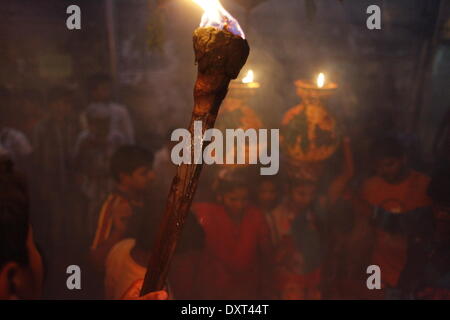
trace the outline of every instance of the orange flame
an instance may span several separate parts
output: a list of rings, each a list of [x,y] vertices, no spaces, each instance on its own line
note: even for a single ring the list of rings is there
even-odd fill
[[[226,11],[221,4],[219,0],[192,0],[201,7],[204,11],[201,22],[200,27],[215,27],[221,30],[225,29],[232,33],[245,39],[245,35],[239,24],[237,20],[231,16],[231,14]]]
[[[242,83],[246,84],[251,83],[254,81],[254,74],[253,70],[249,70],[246,75],[242,80]]]
[[[320,73],[317,78],[317,84],[318,88],[323,88],[323,87],[325,83],[325,75],[322,73]]]

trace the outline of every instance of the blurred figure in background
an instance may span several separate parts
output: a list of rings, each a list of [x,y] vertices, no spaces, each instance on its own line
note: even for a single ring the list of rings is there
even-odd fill
[[[364,181],[362,189],[362,198],[372,205],[376,210],[374,221],[376,230],[374,247],[372,257],[372,263],[379,266],[383,273],[382,282],[384,298],[397,297],[402,289],[409,281],[406,270],[423,260],[423,248],[431,232],[431,214],[430,210],[431,200],[426,193],[430,181],[429,177],[412,169],[408,165],[404,148],[395,138],[383,138],[375,141],[371,151],[375,162],[375,175]],[[406,276],[402,282],[402,275]]]
[[[13,96],[15,97],[13,102],[14,106],[14,112],[17,116],[17,120],[16,127],[20,130],[31,140],[33,136],[37,126],[42,120],[45,116],[44,105],[45,103],[43,94],[36,90],[29,89],[25,90],[19,91]]]
[[[273,257],[269,226],[268,227],[263,213],[249,204],[249,188],[242,172],[238,170],[226,172],[218,178],[216,189],[216,203],[193,203],[193,209],[205,233],[205,249],[203,255],[202,271],[198,278],[198,285],[202,289],[202,299],[249,299],[270,298],[272,293],[270,285],[272,277],[270,268]]]
[[[31,143],[25,133],[19,129],[20,120],[20,116],[17,110],[17,106],[14,106],[13,96],[7,88],[0,87],[0,146],[4,153],[8,153],[14,162],[16,162],[21,169],[26,169],[28,164],[28,159],[33,150]]]
[[[278,291],[282,299],[321,299],[327,294],[324,289],[327,281],[332,281],[338,267],[335,259],[338,254],[334,243],[346,243],[342,236],[344,232],[350,233],[352,220],[352,210],[348,200],[347,192],[349,183],[354,175],[354,167],[350,141],[349,137],[344,137],[342,146],[341,161],[336,161],[343,166],[328,176],[326,170],[327,166],[333,168],[328,161],[304,163],[298,165],[300,170],[288,172],[289,178],[289,188],[287,194],[274,211],[275,228],[277,237],[276,242],[278,266]],[[334,216],[344,211],[345,215]]]
[[[139,221],[144,207],[144,198],[152,181],[154,180],[154,172],[152,171],[153,159],[153,154],[145,149],[133,146],[123,146],[117,150],[111,158],[110,163],[110,171],[115,183],[114,188],[108,196],[101,207],[97,222],[97,226],[91,248],[91,256],[96,268],[100,271],[104,271],[105,261],[107,256],[111,248],[120,241],[126,238],[135,236],[139,225]]]
[[[112,79],[107,75],[99,74],[91,77],[88,81],[88,91],[90,102],[86,110],[86,113],[82,115],[82,123],[85,128],[87,127],[87,123],[86,114],[92,112],[101,112],[109,115],[110,123],[110,129],[109,134],[113,135],[117,133],[122,135],[126,144],[134,144],[135,140],[134,127],[129,112],[126,107],[121,105],[118,103],[113,101],[112,84]]]
[[[318,194],[317,183],[306,180],[292,180],[289,185],[288,198],[275,210],[275,218],[279,239],[277,245],[277,273],[276,278],[278,291],[281,299],[320,299],[322,295],[321,288],[322,277],[321,272],[322,266],[326,253],[326,209]]]
[[[113,188],[114,183],[110,173],[110,163],[111,157],[121,146],[125,144],[125,140],[121,134],[117,132],[111,132],[111,123],[110,119],[111,115],[105,109],[89,109],[86,113],[86,119],[88,124],[88,128],[80,133],[77,140],[75,148],[75,158],[76,178],[79,188],[87,201],[87,214],[84,218],[85,224],[85,229],[88,233],[87,237],[92,238],[97,222],[97,215],[102,203]]]
[[[34,155],[33,153],[34,167],[33,174],[30,178],[31,186],[35,195],[32,200],[33,206],[44,209],[35,220],[39,225],[39,234],[53,235],[49,243],[56,243],[62,240],[74,239],[81,231],[80,213],[85,209],[80,207],[81,201],[77,196],[75,187],[73,159],[77,136],[80,130],[74,93],[63,87],[55,87],[49,91],[47,102],[48,107],[46,115],[34,128],[33,137]],[[46,187],[42,188],[44,182]]]
[[[267,224],[270,228],[272,241],[275,246],[278,237],[277,234],[274,213],[274,211],[281,199],[281,195],[284,191],[280,183],[276,177],[270,176],[260,176],[258,183],[254,192],[254,199],[255,203],[260,210],[264,213],[266,220]]]

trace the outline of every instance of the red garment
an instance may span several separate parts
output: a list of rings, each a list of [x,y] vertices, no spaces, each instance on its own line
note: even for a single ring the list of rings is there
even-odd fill
[[[202,299],[201,295],[201,289],[198,283],[198,277],[203,272],[202,267],[202,252],[192,251],[182,254],[175,254],[171,263],[171,269],[169,275],[169,285],[175,300],[197,300]]]
[[[406,212],[422,207],[431,206],[431,200],[427,195],[427,190],[430,178],[416,171],[412,171],[405,180],[397,184],[390,184],[381,178],[376,176],[365,181],[362,190],[362,197],[372,205],[378,206],[391,213],[400,215]],[[380,266],[382,273],[382,279],[383,283],[391,287],[396,287],[407,260],[407,240],[406,236],[399,234],[391,234],[377,227],[372,257],[373,264]]]
[[[253,207],[248,207],[245,211],[240,224],[236,224],[230,217],[223,206],[210,203],[197,203],[192,207],[205,232],[205,248],[203,254],[203,264],[198,281],[203,290],[203,298],[208,299],[255,299],[262,298],[263,284],[268,279],[264,279],[264,269],[268,266],[265,259],[270,251],[270,231],[263,215],[259,210]]]
[[[285,300],[316,300],[321,298],[320,287],[322,280],[322,268],[320,267],[309,273],[303,274],[288,272],[280,271],[277,275],[278,290],[280,293],[280,299]]]

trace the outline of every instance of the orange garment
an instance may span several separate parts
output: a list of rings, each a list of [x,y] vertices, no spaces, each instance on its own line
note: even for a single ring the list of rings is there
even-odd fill
[[[110,238],[115,233],[123,233],[126,228],[126,224],[125,222],[132,214],[132,208],[128,200],[122,196],[116,193],[111,193],[103,204],[99,214],[98,223],[94,239],[90,249],[95,250],[102,243]]]
[[[427,189],[430,179],[425,175],[412,170],[406,179],[398,184],[390,184],[378,176],[367,179],[363,185],[362,193],[362,197],[371,204],[382,208],[394,214],[400,214],[431,205],[431,201],[427,195]],[[395,287],[398,283],[399,277],[405,266],[407,257],[407,239],[405,235],[399,234],[393,234],[377,228],[372,258],[372,262],[381,267],[382,278],[382,282],[391,287]]]
[[[193,205],[193,209],[205,232],[205,248],[203,254],[203,269],[198,277],[198,284],[203,290],[203,299],[256,299],[261,297],[265,265],[267,261],[262,257],[267,257],[271,245],[270,232],[264,216],[258,209],[251,207],[246,209],[239,224],[233,221],[223,206],[210,203],[198,203]]]
[[[406,179],[400,183],[395,185],[387,183],[385,180],[377,176],[367,179],[364,184],[362,194],[363,198],[373,205],[379,206],[388,211],[395,213],[401,213],[413,210],[422,207],[430,205],[431,201],[427,194],[427,190],[430,179],[429,177],[416,171],[412,170]]]

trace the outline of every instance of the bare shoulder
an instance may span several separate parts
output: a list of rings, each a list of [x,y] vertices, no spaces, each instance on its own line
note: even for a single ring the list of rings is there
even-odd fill
[[[113,214],[123,216],[128,216],[132,214],[132,208],[129,201],[125,198],[121,196],[117,196],[117,197],[114,201],[113,207],[112,208]]]

